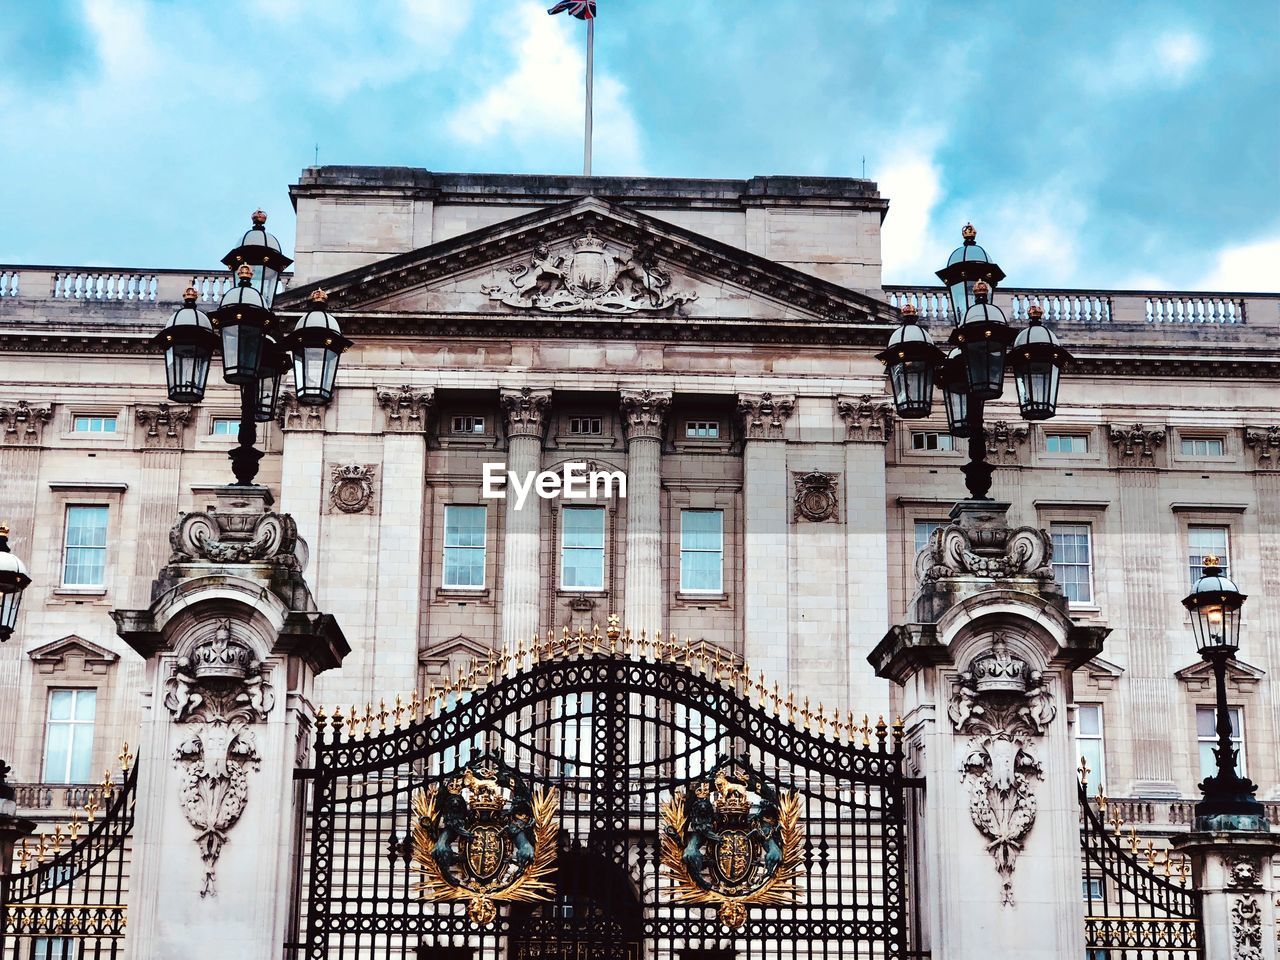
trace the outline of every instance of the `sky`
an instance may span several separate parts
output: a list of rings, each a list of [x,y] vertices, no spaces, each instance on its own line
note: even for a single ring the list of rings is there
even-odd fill
[[[863,167],[891,203],[883,238],[886,283],[930,283],[969,219],[1014,286],[1280,291],[1280,0],[1043,3],[1030,0],[597,0],[594,169],[595,174],[741,178],[768,174],[862,176]],[[548,16],[542,0],[0,0],[0,263],[204,269],[215,265],[260,204],[271,214],[269,226],[291,250],[294,224],[287,189],[304,167],[319,163],[415,166],[441,171],[580,173],[585,26],[567,15]]]

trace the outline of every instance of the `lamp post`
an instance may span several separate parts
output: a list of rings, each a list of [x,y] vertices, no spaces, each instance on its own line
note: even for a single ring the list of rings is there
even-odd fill
[[[240,387],[241,410],[236,447],[228,453],[237,485],[252,485],[263,453],[255,448],[258,424],[275,419],[283,376],[292,366],[298,403],[310,406],[325,406],[331,401],[340,354],[352,344],[341,332],[338,321],[324,310],[326,295],[320,289],[312,293],[308,310],[289,333],[281,335],[279,319],[271,309],[280,275],[293,261],[282,253],[278,240],[265,230],[266,215],[260,209],[252,215],[252,226],[221,262],[233,269],[237,281],[222,297],[217,309],[206,315],[195,306],[198,295],[194,288],[186,289],[183,306],[174,313],[154,341],[165,350],[168,396],[173,402],[198,403],[203,399],[212,356],[216,348],[221,352],[224,381]]]
[[[1043,326],[1043,310],[1036,304],[1028,309],[1029,327],[1015,334],[1001,310],[989,301],[993,290],[1006,275],[976,243],[976,230],[968,223],[962,231],[963,241],[937,275],[947,287],[955,326],[949,338],[950,352],[946,354],[918,324],[918,314],[910,303],[902,308],[903,325],[891,337],[886,349],[876,356],[884,362],[892,385],[895,408],[902,419],[920,419],[930,415],[935,384],[942,388],[951,436],[969,439],[969,462],[962,468],[971,499],[988,499],[994,467],[986,460],[984,404],[1001,396],[1007,367],[1013,369],[1021,415],[1028,420],[1044,420],[1055,416],[1061,370],[1071,358],[1053,333]]]
[[[1268,829],[1265,808],[1255,798],[1256,784],[1237,773],[1237,752],[1232,741],[1232,725],[1227,703],[1226,684],[1227,665],[1238,652],[1242,608],[1246,598],[1231,579],[1224,575],[1218,556],[1204,556],[1202,575],[1182,603],[1189,612],[1199,655],[1211,665],[1215,680],[1217,746],[1214,751],[1218,770],[1199,785],[1204,798],[1195,805],[1196,830],[1241,830],[1264,831]]]
[[[32,582],[21,559],[11,552],[8,543],[9,527],[0,523],[0,643],[12,637],[23,591]]]

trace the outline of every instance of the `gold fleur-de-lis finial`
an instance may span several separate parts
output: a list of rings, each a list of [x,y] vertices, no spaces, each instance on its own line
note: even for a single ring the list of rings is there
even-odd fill
[[[98,791],[89,789],[87,798],[83,806],[86,815],[86,819],[89,824],[94,822],[96,814],[101,808]]]
[[[1087,784],[1089,775],[1091,769],[1088,764],[1087,757],[1081,756],[1077,771],[1080,784]]]
[[[121,766],[122,775],[127,777],[131,764],[135,756],[130,752],[129,742],[125,741],[120,752],[117,756]]]
[[[403,703],[402,696],[398,693],[394,699],[394,705],[391,713],[394,721],[394,725],[397,729],[401,727],[406,708]]]
[[[386,722],[390,715],[386,708],[385,699],[380,699],[379,706],[379,710],[375,716],[378,722],[378,727],[380,732],[385,732],[387,729],[387,724]]]

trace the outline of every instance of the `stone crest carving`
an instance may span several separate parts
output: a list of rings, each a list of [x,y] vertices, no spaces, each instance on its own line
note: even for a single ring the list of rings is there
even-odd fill
[[[639,439],[662,439],[666,418],[672,398],[671,392],[662,392],[645,389],[638,391],[622,391],[621,396],[621,408],[624,426],[628,440]]]
[[[739,394],[737,408],[742,420],[746,439],[783,439],[785,423],[793,412],[795,404],[795,395],[783,396],[767,392],[756,395]]]
[[[333,466],[331,470],[331,484],[329,495],[331,508],[343,513],[352,514],[364,512],[373,499],[376,466],[372,464],[348,463]]]
[[[871,395],[863,395],[856,397],[838,395],[835,402],[838,415],[845,421],[847,428],[847,438],[864,442],[885,442],[893,436],[894,412],[891,404],[886,400],[873,399]]]
[[[398,432],[421,433],[425,431],[430,410],[434,402],[434,391],[403,385],[396,388],[376,388],[376,398],[384,413],[387,432]]]
[[[1014,904],[1012,879],[1019,853],[1034,824],[1038,806],[1034,788],[1043,771],[1033,746],[1056,716],[1056,706],[1042,674],[1008,651],[1006,637],[996,634],[989,649],[975,657],[961,676],[948,705],[948,715],[956,732],[969,738],[960,750],[959,770],[969,793],[969,809],[972,822],[988,842],[1001,883],[1003,905]]]
[[[514,264],[509,268],[504,282],[482,286],[480,290],[491,299],[512,307],[553,313],[592,312],[623,314],[662,310],[696,300],[696,292],[672,290],[672,276],[659,266],[654,244],[648,239],[641,239],[627,255],[617,255],[591,229],[556,252],[545,242],[536,246],[528,262]]]
[[[302,570],[306,561],[306,547],[297,534],[296,522],[288,514],[221,511],[212,507],[205,513],[183,513],[170,532],[171,564],[204,561],[219,563],[263,562],[293,570]]]
[[[1280,425],[1274,425],[1265,428],[1259,427],[1249,427],[1245,428],[1244,442],[1254,453],[1260,467],[1274,467],[1280,464]]]
[[[1053,581],[1052,542],[1046,531],[1028,526],[1009,528],[1003,511],[1007,505],[993,502],[993,509],[985,512],[980,509],[965,512],[957,520],[934,532],[929,541],[916,558],[916,573],[918,581],[923,584],[950,577],[967,575],[996,579],[1019,576],[1029,576],[1044,581]]]
[[[248,796],[248,769],[256,769],[261,761],[251,725],[265,720],[274,706],[274,693],[265,670],[248,642],[234,636],[230,620],[222,620],[179,661],[165,685],[164,705],[176,724],[191,725],[192,731],[175,749],[173,759],[184,771],[179,800],[185,817],[197,831],[196,841],[206,870],[200,897],[216,896],[216,866],[229,832],[242,815]]]
[[[181,449],[184,431],[192,418],[192,408],[178,406],[172,407],[166,401],[152,405],[140,405],[136,408],[135,415],[137,423],[145,428],[143,439],[143,447],[157,449]]]
[[[839,481],[837,475],[815,471],[802,474],[793,474],[795,490],[793,500],[793,521],[805,521],[818,523],[837,519],[838,504],[837,491]]]
[[[44,426],[49,422],[52,416],[53,405],[33,406],[26,400],[20,400],[13,404],[0,406],[0,425],[4,425],[2,435],[4,443],[21,444],[36,444],[40,443]]]
[[[517,390],[503,389],[499,392],[500,403],[506,418],[508,437],[529,436],[542,440],[546,426],[546,415],[551,405],[551,391],[546,389],[536,390],[529,387],[524,387]]]
[[[1122,462],[1139,465],[1153,463],[1157,448],[1162,447],[1166,438],[1166,432],[1161,429],[1149,427],[1139,423],[1129,427],[1118,427],[1112,424],[1109,429],[1110,438]]]
[[[300,404],[295,392],[286,390],[281,392],[279,402],[279,412],[277,421],[282,430],[323,430],[324,420],[324,407]]]
[[[1231,914],[1232,960],[1263,960],[1264,956],[1262,938],[1263,934],[1262,913],[1259,901],[1255,896],[1239,897],[1232,903]]]
[[[1017,425],[1011,426],[1007,421],[999,420],[984,429],[988,456],[994,463],[1015,464],[1019,462],[1019,449],[1027,442],[1028,430],[1025,426]]]

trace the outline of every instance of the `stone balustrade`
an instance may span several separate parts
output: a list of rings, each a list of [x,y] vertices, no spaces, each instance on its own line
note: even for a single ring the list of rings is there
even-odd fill
[[[82,811],[85,804],[91,794],[101,789],[101,784],[19,783],[14,783],[15,797],[18,808],[22,815],[35,816],[69,816],[74,811]]]
[[[186,288],[194,285],[202,303],[217,303],[234,281],[229,271],[158,270],[61,266],[0,265],[0,299],[134,302],[142,304],[179,303]],[[292,276],[288,274],[281,277],[282,288],[287,288]]]
[[[1125,827],[1134,826],[1141,832],[1187,832],[1194,822],[1195,799],[1172,799],[1117,797],[1107,797],[1107,816],[1118,814]],[[1280,824],[1280,801],[1269,801],[1264,803],[1268,818],[1272,824]]]

